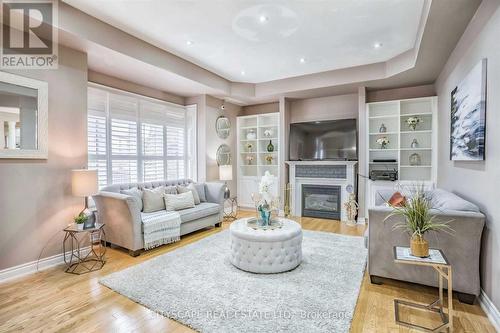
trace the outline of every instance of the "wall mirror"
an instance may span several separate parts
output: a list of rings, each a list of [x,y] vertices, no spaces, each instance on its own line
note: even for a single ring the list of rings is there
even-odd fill
[[[230,165],[231,163],[231,151],[229,146],[225,144],[223,144],[218,147],[216,154],[216,158],[218,166],[223,165]]]
[[[0,158],[17,158],[24,159],[28,158],[43,159],[47,158],[48,152],[48,83],[4,72],[0,72]]]
[[[231,123],[228,117],[221,115],[223,116],[219,116],[216,120],[216,131],[219,138],[224,139],[228,138],[230,134]]]

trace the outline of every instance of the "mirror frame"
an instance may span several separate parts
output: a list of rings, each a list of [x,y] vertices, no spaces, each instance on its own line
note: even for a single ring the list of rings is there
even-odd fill
[[[0,72],[0,81],[6,83],[25,87],[37,90],[37,149],[0,149],[0,159],[48,159],[48,83],[46,82],[33,79],[5,72]]]
[[[231,123],[230,119],[226,116],[224,115],[220,115],[222,116],[217,117],[215,125],[216,132],[218,137],[222,139],[226,139],[230,136],[231,128]],[[221,135],[220,129],[218,126],[218,124],[221,119],[225,119],[227,122],[229,126],[227,129],[227,135],[225,136]]]
[[[216,152],[216,161],[218,166],[223,165],[230,165],[231,163],[232,156],[231,155],[231,148],[226,144],[220,144]],[[219,158],[219,157],[222,153],[222,148],[226,149],[227,146],[228,154],[228,163],[224,164],[221,164]]]

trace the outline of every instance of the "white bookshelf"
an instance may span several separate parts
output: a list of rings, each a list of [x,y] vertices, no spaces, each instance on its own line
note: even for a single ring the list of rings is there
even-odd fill
[[[251,199],[251,193],[258,193],[258,185],[262,176],[267,170],[276,177],[276,182],[275,195],[278,195],[280,171],[279,167],[281,162],[279,154],[281,147],[279,140],[280,136],[279,127],[279,113],[269,113],[265,114],[246,116],[241,116],[237,118],[237,178],[238,200],[239,206],[253,208],[254,205]],[[247,135],[249,131],[254,131],[256,135],[255,139],[248,139]],[[274,152],[268,152],[267,148],[270,141],[274,147]],[[266,159],[267,156],[272,156],[273,160],[270,164]],[[270,136],[265,135],[266,130],[272,131]],[[247,157],[250,156],[254,159],[249,163]],[[247,144],[252,144],[252,150],[248,149]]]
[[[437,169],[436,165],[437,157],[436,143],[437,139],[437,97],[420,98],[371,103],[367,104],[366,120],[367,128],[367,164],[368,175],[371,170],[397,169],[399,180],[395,182],[387,181],[369,181],[367,191],[368,205],[373,204],[375,192],[382,187],[396,188],[400,186],[410,186],[418,183],[428,187],[434,187],[436,181]],[[416,130],[411,130],[405,122],[410,116],[417,116],[424,121],[417,126]],[[376,143],[377,138],[386,136],[390,142],[385,150]],[[409,157],[413,154],[419,154],[421,162],[419,165],[411,165]],[[395,159],[396,163],[387,163],[373,162],[378,159]],[[383,122],[387,130],[384,134],[378,132]],[[419,143],[417,148],[410,147],[414,138]]]

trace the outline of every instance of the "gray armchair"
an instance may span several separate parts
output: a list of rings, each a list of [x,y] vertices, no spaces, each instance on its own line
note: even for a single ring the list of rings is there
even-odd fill
[[[485,217],[475,205],[447,191],[439,189],[430,192],[432,205],[436,210],[432,210],[432,215],[436,215],[440,221],[451,221],[449,226],[454,230],[453,234],[431,232],[426,237],[431,248],[442,249],[453,268],[453,288],[458,294],[460,300],[466,303],[473,303],[475,298],[480,292],[480,282],[479,269],[481,242],[481,237],[485,222]],[[396,264],[393,259],[393,246],[409,246],[409,235],[402,231],[393,231],[393,225],[402,219],[399,217],[392,217],[384,221],[392,209],[383,205],[369,208],[368,248],[369,252],[368,269],[372,283],[382,283],[380,277],[412,282],[430,286],[437,287],[438,280],[435,271],[430,267]],[[385,196],[390,197],[391,193],[385,193]]]

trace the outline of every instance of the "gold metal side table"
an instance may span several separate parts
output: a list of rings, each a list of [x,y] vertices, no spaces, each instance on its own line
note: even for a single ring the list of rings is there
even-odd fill
[[[224,220],[229,220],[233,221],[237,218],[238,208],[237,197],[233,197],[224,200],[224,209],[223,207],[224,215]]]
[[[435,301],[429,304],[420,304],[396,299],[394,300],[395,312],[395,319],[396,323],[410,328],[413,328],[428,332],[439,332],[447,328],[449,332],[453,331],[452,277],[452,267],[441,250],[437,249],[429,249],[430,255],[426,258],[422,258],[411,256],[409,247],[402,247],[394,246],[394,262],[399,263],[432,267],[438,272],[439,288],[439,298]],[[442,324],[434,328],[430,328],[400,320],[399,309],[400,305],[436,313],[441,316]],[[446,314],[444,311],[443,282],[444,278],[447,282],[447,286],[448,310]]]
[[[63,242],[63,251],[64,261],[67,265],[65,272],[78,275],[98,270],[102,268],[105,264],[106,242],[106,237],[104,229],[104,224],[99,224],[97,222],[93,228],[79,229],[74,225],[70,225],[64,229],[65,235]],[[82,247],[88,239],[90,242],[89,251]],[[86,237],[88,234],[89,238]]]

